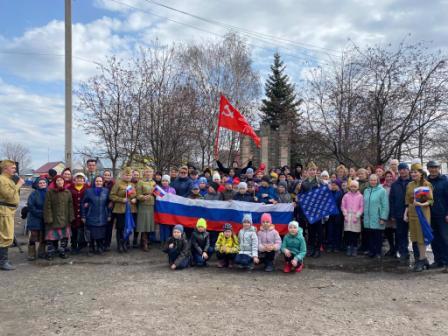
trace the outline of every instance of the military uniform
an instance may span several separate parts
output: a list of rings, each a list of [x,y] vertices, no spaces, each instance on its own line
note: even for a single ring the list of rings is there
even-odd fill
[[[13,244],[14,232],[14,218],[15,212],[19,203],[20,198],[19,193],[19,188],[10,177],[5,174],[1,174],[0,177],[0,248],[4,248],[8,247]]]
[[[8,247],[13,244],[14,236],[14,220],[15,212],[19,203],[20,198],[19,193],[19,188],[9,176],[4,173],[0,175],[0,269],[6,270],[10,270],[14,269],[8,260]]]
[[[123,251],[127,252],[127,242],[124,241],[124,237],[123,232],[125,224],[126,197],[127,193],[127,188],[129,185],[132,186],[132,192],[128,196],[127,200],[130,202],[131,200],[136,198],[135,185],[131,182],[127,182],[120,179],[115,184],[112,188],[110,195],[110,200],[114,202],[113,213],[115,217],[116,221],[116,231],[117,247],[119,252]],[[137,212],[137,207],[135,203],[130,203],[131,207],[131,211],[134,217]],[[136,218],[133,219],[136,221]]]

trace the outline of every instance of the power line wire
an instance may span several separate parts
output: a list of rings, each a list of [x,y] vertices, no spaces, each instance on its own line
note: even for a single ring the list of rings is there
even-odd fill
[[[328,55],[328,51],[336,52],[338,53],[341,51],[333,49],[322,47],[308,43],[299,42],[269,34],[259,32],[251,30],[245,28],[224,23],[216,20],[210,19],[182,10],[175,8],[153,0],[143,0],[152,4],[174,11],[194,18],[205,22],[227,28],[228,29],[234,29],[239,31],[243,31],[249,34],[253,34],[255,36],[259,36],[288,43],[304,49],[310,50],[314,52],[322,52]],[[304,47],[308,45],[310,47]]]

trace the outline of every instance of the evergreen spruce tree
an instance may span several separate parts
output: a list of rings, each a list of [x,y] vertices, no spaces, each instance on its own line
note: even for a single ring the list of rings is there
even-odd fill
[[[260,109],[262,113],[262,121],[268,123],[272,129],[277,129],[283,123],[289,123],[292,131],[297,127],[298,117],[298,107],[301,102],[297,99],[294,87],[290,82],[289,77],[284,72],[285,66],[279,54],[275,53],[274,58],[274,62],[271,66],[271,70],[272,72],[266,82],[265,89],[266,99],[262,99],[262,105]]]

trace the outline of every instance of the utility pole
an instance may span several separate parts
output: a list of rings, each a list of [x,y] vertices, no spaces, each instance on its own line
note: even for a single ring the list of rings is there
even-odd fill
[[[71,0],[65,0],[65,166],[71,168],[72,166],[72,9],[72,5]]]

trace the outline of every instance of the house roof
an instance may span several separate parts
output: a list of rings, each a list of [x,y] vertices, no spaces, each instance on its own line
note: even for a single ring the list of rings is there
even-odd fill
[[[60,161],[56,161],[58,162],[49,162],[45,164],[37,169],[33,170],[34,173],[48,173],[49,170],[52,169],[58,165],[64,162]]]

